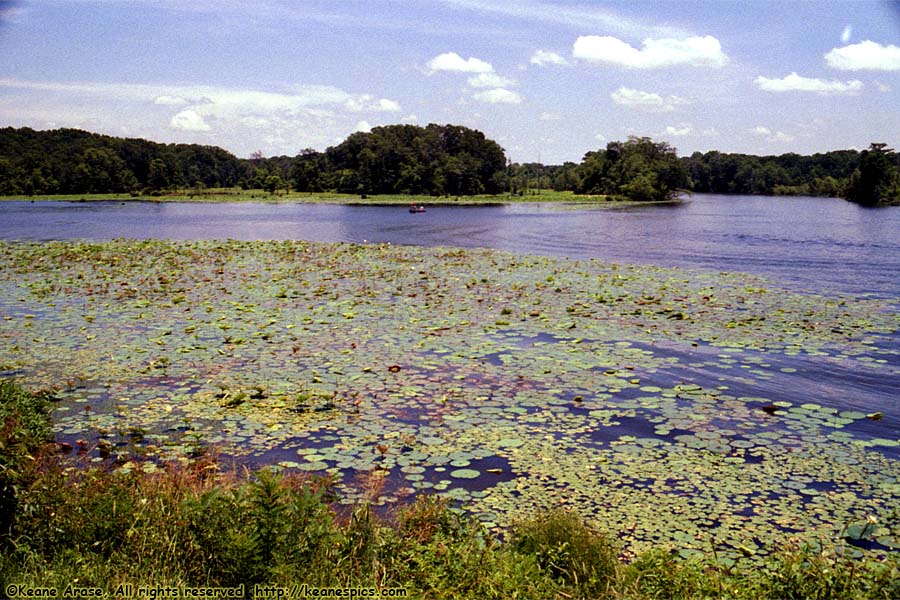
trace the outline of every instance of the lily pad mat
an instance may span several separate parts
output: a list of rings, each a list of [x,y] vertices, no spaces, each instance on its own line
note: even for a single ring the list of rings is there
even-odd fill
[[[686,555],[715,548],[724,561],[755,557],[787,533],[807,540],[850,538],[858,554],[880,555],[900,545],[900,464],[896,391],[900,382],[897,303],[882,300],[794,293],[755,276],[515,255],[496,251],[295,242],[112,242],[0,243],[0,371],[34,387],[56,389],[55,427],[60,440],[81,441],[94,461],[119,460],[121,469],[154,469],[158,459],[182,460],[208,444],[239,461],[335,475],[348,503],[361,497],[360,477],[388,480],[378,501],[390,503],[418,490],[447,494],[491,526],[503,527],[538,507],[566,506],[622,537],[635,552],[663,541]]]

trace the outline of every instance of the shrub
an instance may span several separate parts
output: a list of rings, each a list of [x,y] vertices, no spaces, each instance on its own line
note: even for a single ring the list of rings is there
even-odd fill
[[[25,483],[35,459],[35,455],[44,444],[51,439],[51,432],[46,398],[28,392],[9,381],[3,379],[0,383],[0,548],[7,543],[12,523],[12,516],[16,512],[21,488]]]
[[[586,525],[577,515],[561,510],[555,510],[517,524],[513,527],[511,543],[516,552],[534,556],[541,568],[547,570],[553,578],[572,587],[579,596],[593,598],[607,593],[615,582],[618,565],[618,550],[606,535],[595,531]]]

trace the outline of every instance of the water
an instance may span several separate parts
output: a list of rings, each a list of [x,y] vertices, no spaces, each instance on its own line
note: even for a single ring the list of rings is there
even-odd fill
[[[513,252],[759,274],[792,291],[900,298],[900,208],[867,209],[836,199],[698,195],[679,205],[599,209],[576,205],[528,204],[484,207],[432,206],[423,214],[410,214],[405,207],[283,204],[107,203],[0,202],[0,240],[26,240],[144,238],[177,239],[282,239],[494,248]],[[615,395],[616,402],[630,403],[657,390],[675,388],[684,383],[725,391],[733,399],[702,403],[687,392],[654,408],[624,410],[612,424],[583,430],[580,425],[602,401],[592,396],[594,375],[566,377],[562,392],[546,390],[547,404],[537,404],[526,393],[516,409],[550,416],[529,423],[528,431],[560,447],[619,456],[623,436],[664,441],[667,451],[652,460],[673,460],[717,431],[729,431],[729,457],[745,460],[747,477],[763,474],[766,479],[710,484],[693,491],[687,483],[669,489],[659,483],[669,472],[652,473],[652,461],[625,472],[626,460],[616,467],[629,476],[603,483],[603,494],[586,485],[573,497],[573,481],[555,477],[566,468],[530,465],[511,453],[506,457],[473,454],[469,467],[488,475],[454,482],[453,489],[475,494],[513,481],[521,473],[542,473],[546,484],[580,506],[624,486],[655,495],[662,503],[711,492],[716,500],[698,504],[691,498],[686,512],[701,521],[705,510],[715,510],[716,518],[700,525],[706,529],[726,519],[723,531],[746,531],[772,518],[786,531],[812,514],[811,530],[832,518],[840,525],[895,504],[897,494],[883,490],[898,479],[894,467],[881,474],[873,461],[871,478],[821,476],[790,456],[805,448],[856,465],[844,450],[851,442],[829,437],[840,410],[860,413],[842,432],[856,441],[897,439],[900,423],[897,391],[900,384],[900,335],[878,337],[878,365],[841,356],[839,348],[820,354],[742,350],[661,340],[632,346],[656,357],[659,368],[630,372],[646,389],[629,388]],[[61,403],[65,424],[57,439],[76,445],[80,438],[96,444],[100,434],[84,434],[94,414],[113,413],[126,395],[139,405],[144,397],[169,399],[171,408],[204,386],[199,380],[163,376],[158,381],[84,382]],[[476,404],[445,409],[425,396],[421,402],[386,403],[362,420],[353,412],[335,414],[349,448],[361,447],[351,467],[340,467],[347,483],[385,459],[366,460],[371,430],[357,425],[377,418],[428,437],[459,409],[479,427],[491,427],[498,414]],[[500,352],[481,355],[482,366],[462,371],[467,383],[483,390],[515,376],[519,368],[505,369],[510,345],[533,357],[536,343],[551,345],[571,341],[548,333],[537,336],[503,335]],[[253,465],[299,460],[300,450],[331,452],[339,433],[324,427],[246,459]],[[186,426],[177,409],[160,420],[169,427],[161,435],[190,447],[193,426],[206,427],[202,414]],[[804,509],[810,490],[829,493],[828,502],[851,496],[848,512],[833,514],[826,508]],[[439,376],[404,365],[404,376],[410,382],[437,381],[440,391],[455,373],[450,365]],[[260,435],[253,422],[241,429],[236,420],[209,424],[217,433],[223,426],[246,441]],[[430,466],[417,478],[439,492],[450,468]],[[865,459],[900,462],[900,447],[879,445]],[[113,441],[117,454],[144,437],[124,429]],[[391,493],[414,480],[394,468]],[[743,449],[774,440],[784,453]],[[775,415],[766,410],[776,400],[786,400],[794,406]],[[10,294],[7,311],[18,320],[24,310]],[[329,466],[349,460],[344,452],[331,453]],[[788,488],[801,475],[803,492]],[[764,462],[776,460],[779,468],[767,471]],[[0,372],[0,376],[29,376],[19,372]],[[658,429],[661,415],[671,428]],[[768,507],[757,515],[753,502]],[[489,409],[498,408],[491,392]],[[519,418],[503,412],[511,424]],[[785,513],[767,513],[782,505]],[[882,418],[862,418],[878,411]]]
[[[621,263],[641,263],[760,274],[791,290],[900,298],[900,208],[867,209],[839,199],[698,195],[681,204],[601,209],[572,204],[515,204],[503,206],[431,206],[425,214],[410,214],[405,206],[350,206],[322,204],[99,202],[0,202],[0,239],[23,240],[150,238],[185,240],[208,239],[300,239],[314,241],[476,247],[576,258],[594,258]],[[797,371],[768,381],[756,380],[749,386],[732,377],[729,385],[742,394],[779,396],[789,390],[811,400],[857,410],[881,409],[892,416],[874,427],[890,438],[899,376],[884,371],[868,373],[807,357],[796,359],[784,355],[778,365]],[[710,373],[685,370],[698,357],[682,356],[675,377],[713,378]],[[882,347],[900,349],[900,335],[881,342]],[[673,355],[684,350],[669,348]]]
[[[781,198],[742,196],[695,195],[681,205],[594,209],[574,205],[532,204],[476,207],[434,206],[423,214],[410,214],[404,206],[354,206],[291,204],[118,203],[0,202],[0,239],[47,240],[81,238],[102,240],[120,237],[178,239],[300,239],[314,241],[377,242],[431,246],[489,247],[508,251],[580,258],[592,257],[623,263],[643,263],[762,274],[784,286],[800,290],[865,294],[894,298],[900,296],[900,208],[868,209],[837,199],[798,197]]]

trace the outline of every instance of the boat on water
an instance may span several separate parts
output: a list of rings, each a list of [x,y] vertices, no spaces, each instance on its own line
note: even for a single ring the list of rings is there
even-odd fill
[[[409,212],[412,213],[422,213],[426,212],[426,208],[422,205],[411,204],[409,208]]]

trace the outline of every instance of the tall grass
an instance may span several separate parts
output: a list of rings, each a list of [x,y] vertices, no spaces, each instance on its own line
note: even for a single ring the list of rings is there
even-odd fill
[[[836,548],[826,550],[787,546],[761,568],[723,567],[713,560],[681,561],[662,548],[625,562],[612,534],[595,530],[571,513],[560,511],[539,514],[515,525],[502,542],[439,497],[420,496],[390,515],[380,517],[364,502],[342,517],[332,509],[334,497],[330,480],[280,474],[267,469],[252,473],[222,472],[213,458],[205,457],[186,465],[172,463],[150,474],[137,470],[125,475],[76,465],[52,452],[52,445],[42,447],[49,435],[44,402],[0,381],[0,452],[8,494],[6,526],[0,534],[0,583],[63,589],[69,584],[104,588],[109,595],[118,586],[233,587],[243,583],[249,599],[253,584],[324,587],[405,588],[409,597],[436,599],[467,598],[586,598],[632,599],[743,598],[900,598],[900,559],[879,562],[854,560]]]

